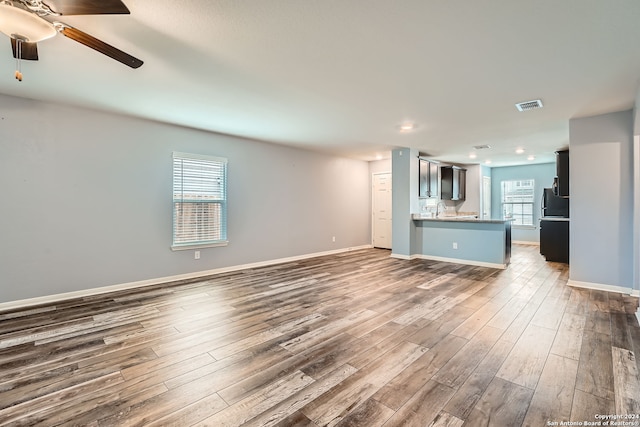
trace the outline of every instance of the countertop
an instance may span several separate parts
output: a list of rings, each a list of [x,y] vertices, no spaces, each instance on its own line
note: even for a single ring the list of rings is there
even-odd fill
[[[552,216],[548,216],[546,217],[542,217],[541,216],[540,221],[565,221],[569,222],[570,220],[571,219],[566,217]]]
[[[481,219],[476,217],[470,216],[450,216],[430,217],[419,214],[414,213],[412,216],[412,220],[426,221],[441,222],[458,222],[481,223],[493,223],[498,224],[505,223],[513,221],[512,219]]]

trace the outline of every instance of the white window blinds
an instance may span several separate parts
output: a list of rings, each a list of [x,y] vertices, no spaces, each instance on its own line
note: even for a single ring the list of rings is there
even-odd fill
[[[173,152],[173,249],[186,249],[190,248],[223,245],[227,243],[227,159],[215,157]]]
[[[502,181],[502,196],[503,218],[508,219],[514,219],[513,225],[518,226],[534,226],[534,221],[533,208],[534,204],[535,184],[533,179],[519,180]]]

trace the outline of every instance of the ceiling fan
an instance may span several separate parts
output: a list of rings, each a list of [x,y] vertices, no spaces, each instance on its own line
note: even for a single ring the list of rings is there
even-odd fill
[[[0,32],[10,37],[13,54],[18,63],[15,79],[22,80],[20,65],[20,60],[38,60],[37,43],[52,37],[59,33],[101,53],[132,68],[137,68],[143,65],[142,61],[78,29],[56,20],[59,16],[72,15],[129,14],[129,10],[120,0],[0,0]]]

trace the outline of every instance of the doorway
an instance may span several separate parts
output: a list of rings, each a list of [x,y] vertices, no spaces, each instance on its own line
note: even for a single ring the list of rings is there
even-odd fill
[[[374,247],[380,248],[391,249],[392,245],[391,232],[392,234],[392,174],[388,172],[384,173],[377,173],[373,174],[372,185],[372,243]]]
[[[482,214],[482,219],[491,219],[491,177],[487,176],[483,176],[482,179],[482,210],[481,208]]]

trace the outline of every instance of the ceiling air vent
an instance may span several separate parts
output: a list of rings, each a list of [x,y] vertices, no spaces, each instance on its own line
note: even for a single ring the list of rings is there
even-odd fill
[[[484,144],[483,145],[479,145],[473,146],[474,149],[479,150],[483,149],[487,149],[491,148],[490,145]]]
[[[522,112],[522,111],[526,111],[543,107],[542,101],[540,100],[534,100],[530,101],[527,101],[515,104],[517,109]]]

